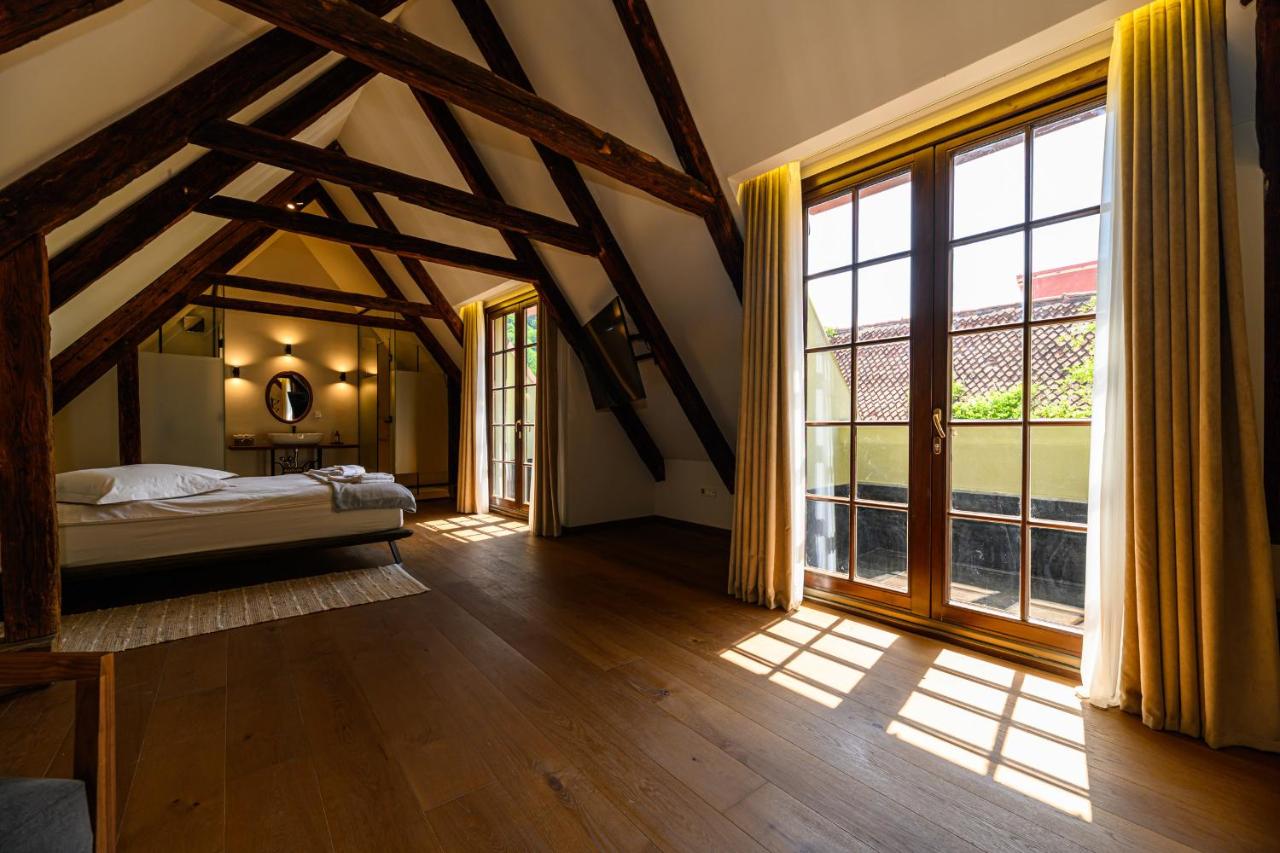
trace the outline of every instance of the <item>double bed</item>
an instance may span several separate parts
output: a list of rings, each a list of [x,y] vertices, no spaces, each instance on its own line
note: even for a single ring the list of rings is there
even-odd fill
[[[64,575],[97,574],[214,561],[233,556],[311,548],[388,542],[396,561],[400,562],[395,540],[408,536],[401,509],[360,509],[335,512],[331,487],[304,474],[261,477],[239,477],[225,480],[217,491],[177,498],[98,505],[58,503],[61,563]]]

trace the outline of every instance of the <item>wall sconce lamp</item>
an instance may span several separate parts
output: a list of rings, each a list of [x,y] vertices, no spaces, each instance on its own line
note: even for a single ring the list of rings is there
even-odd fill
[[[240,366],[232,366],[231,371],[231,378],[240,378]]]
[[[285,343],[284,346],[284,355],[288,356],[292,356],[293,352],[293,347],[291,343]]]
[[[348,381],[347,378],[347,371],[339,371],[339,381],[344,383]]]

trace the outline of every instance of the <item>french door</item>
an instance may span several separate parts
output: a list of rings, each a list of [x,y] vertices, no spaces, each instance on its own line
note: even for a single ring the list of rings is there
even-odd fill
[[[490,461],[490,509],[526,516],[532,489],[535,422],[536,418],[538,307],[536,296],[518,301],[499,304],[486,312],[488,324],[489,457]]]
[[[992,123],[851,175],[838,192],[806,200],[806,557],[808,586],[945,623],[962,625],[1032,644],[1078,652],[1083,604],[1100,190],[1104,117],[1095,93]]]

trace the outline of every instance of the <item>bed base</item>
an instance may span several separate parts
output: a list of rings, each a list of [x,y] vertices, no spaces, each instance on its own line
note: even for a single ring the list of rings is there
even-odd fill
[[[301,551],[347,547],[386,542],[396,563],[401,563],[401,556],[396,541],[412,536],[412,530],[402,527],[393,529],[341,536],[183,554],[171,555],[140,560],[71,566],[60,569],[64,578],[103,577],[164,571],[172,569],[201,567],[230,559],[258,559]]]

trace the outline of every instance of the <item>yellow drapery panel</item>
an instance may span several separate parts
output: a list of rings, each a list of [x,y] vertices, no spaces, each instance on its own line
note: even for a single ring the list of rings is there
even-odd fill
[[[1247,353],[1228,84],[1223,0],[1157,0],[1118,21],[1110,86],[1116,98],[1119,238],[1122,244],[1127,377],[1129,542],[1125,562],[1124,634],[1120,680],[1122,708],[1141,715],[1148,725],[1204,738],[1209,744],[1280,748],[1280,655],[1277,650],[1276,607]]]
[[[482,302],[476,301],[462,307],[460,312],[464,334],[464,353],[457,474],[458,479],[456,504],[458,512],[467,513],[487,512],[489,500],[487,446],[487,425],[485,360],[486,356],[484,307]]]
[[[802,575],[793,558],[794,543],[802,532],[793,526],[793,475],[789,449],[794,433],[791,395],[796,379],[789,374],[795,368],[787,351],[797,340],[788,299],[799,257],[799,175],[795,163],[777,168],[744,184],[738,193],[745,219],[742,348],[735,494],[728,592],[745,601],[789,610],[801,604]]]
[[[529,514],[529,529],[535,536],[560,537],[562,530],[559,505],[558,437],[558,330],[548,313],[540,307],[538,315],[536,410],[534,422],[535,440],[533,483]]]

